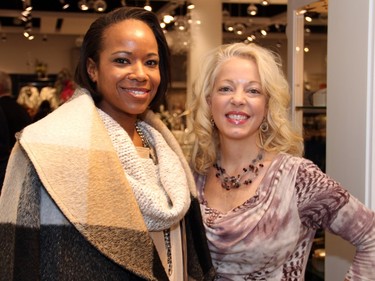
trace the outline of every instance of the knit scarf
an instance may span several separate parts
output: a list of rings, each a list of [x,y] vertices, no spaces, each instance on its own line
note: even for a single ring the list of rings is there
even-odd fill
[[[99,114],[107,130],[115,150],[118,155],[128,181],[134,193],[147,227],[149,231],[160,231],[169,228],[180,221],[186,213],[190,204],[190,195],[187,181],[184,170],[179,159],[166,142],[160,133],[152,127],[143,121],[139,122],[139,126],[150,144],[155,150],[158,161],[156,166],[151,159],[141,158],[138,154],[135,146],[126,131],[112,118],[102,110],[98,109]]]

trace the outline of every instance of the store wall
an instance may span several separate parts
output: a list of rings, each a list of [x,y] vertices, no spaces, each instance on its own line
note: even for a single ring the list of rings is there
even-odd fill
[[[0,41],[0,69],[13,74],[33,74],[35,70],[35,62],[38,60],[48,65],[48,74],[56,74],[63,68],[68,68],[73,74],[79,54],[79,46],[81,38],[76,36],[48,35],[47,40],[43,41],[42,35],[37,36],[34,40],[30,41],[25,39],[22,34],[7,34],[6,42]],[[326,42],[323,38],[322,40],[309,42],[310,52],[305,55],[306,72],[305,77],[309,80],[326,75]],[[265,39],[260,43],[264,46],[273,50],[278,53],[281,57],[285,74],[287,70],[287,44],[286,39],[281,40],[277,39]],[[281,46],[276,48],[276,44],[281,42]],[[178,69],[173,73],[180,73]]]
[[[375,18],[375,6],[373,0],[363,0],[359,6],[351,0],[329,0],[328,34],[328,76],[327,109],[327,172],[336,179],[356,197],[369,207],[375,210],[375,118],[375,32],[374,28]],[[343,276],[352,260],[355,249],[339,238],[327,233],[326,238],[326,280],[333,281],[343,280]]]
[[[35,69],[35,63],[37,60],[47,64],[48,69],[47,73],[54,74],[59,72],[63,68],[67,68],[72,71],[75,69],[76,60],[78,56],[78,50],[77,45],[79,41],[77,36],[47,35],[45,42],[42,35],[37,35],[35,39],[30,41],[24,38],[22,34],[8,33],[10,34],[6,34],[6,41],[0,41],[0,69],[9,73],[26,74],[33,74]]]

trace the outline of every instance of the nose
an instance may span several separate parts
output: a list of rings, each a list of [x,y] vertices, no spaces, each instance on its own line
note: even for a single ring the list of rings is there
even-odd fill
[[[231,103],[234,105],[241,105],[245,103],[245,93],[241,90],[239,89],[235,91],[231,98]]]
[[[147,79],[146,71],[145,70],[145,66],[140,62],[136,62],[138,63],[135,63],[131,66],[129,74],[128,73],[127,78],[131,80],[144,81]]]

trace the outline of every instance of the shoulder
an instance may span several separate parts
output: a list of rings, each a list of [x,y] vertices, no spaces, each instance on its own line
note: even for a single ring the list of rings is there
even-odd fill
[[[99,142],[108,142],[102,138],[107,138],[105,133],[106,131],[93,100],[90,95],[85,95],[83,94],[76,97],[62,105],[44,118],[33,123],[25,128],[20,136],[20,141],[23,147],[26,143],[31,144],[41,144],[45,147],[46,144],[51,144],[68,147],[74,146],[75,147],[94,147],[95,145],[102,146]]]
[[[272,154],[272,155],[268,157],[269,165],[269,170],[275,172],[279,173],[281,175],[286,175],[289,177],[293,175],[295,177],[300,168],[303,164],[307,160],[301,157],[294,156],[290,154],[286,153],[280,153],[276,154]]]
[[[294,156],[287,153],[280,153],[274,158],[276,162],[280,163],[281,166],[285,169],[288,167],[292,168],[297,172],[297,176],[296,181],[300,180],[304,178],[308,178],[312,176],[325,176],[325,173],[321,171],[321,170],[315,163],[308,159],[298,156]]]
[[[341,184],[322,171],[318,166],[311,161],[303,158],[298,169],[295,185],[295,192],[299,211],[302,222],[306,225],[311,227],[320,228],[327,226],[332,221],[339,210],[348,203],[350,196],[347,190],[343,188]]]

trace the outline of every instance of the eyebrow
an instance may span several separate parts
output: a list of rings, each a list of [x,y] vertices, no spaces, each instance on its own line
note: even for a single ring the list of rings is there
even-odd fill
[[[133,53],[134,52],[126,51],[114,51],[116,52],[112,53],[112,55],[121,54],[132,55]],[[151,57],[155,56],[159,57],[159,54],[157,53],[149,53],[148,52],[147,57]]]
[[[249,80],[244,82],[247,84],[257,84],[261,85],[261,82],[256,80]],[[233,79],[225,79],[221,80],[217,80],[223,82],[229,82],[234,83],[239,80]]]

